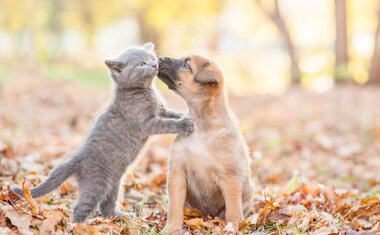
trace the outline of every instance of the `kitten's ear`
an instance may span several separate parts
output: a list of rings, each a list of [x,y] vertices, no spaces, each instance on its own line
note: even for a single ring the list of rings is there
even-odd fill
[[[145,43],[142,47],[147,50],[153,52],[154,48],[154,44],[151,42],[147,42],[149,43]]]
[[[105,63],[109,69],[113,72],[120,73],[125,65],[125,63],[123,61],[119,60],[118,60],[109,59],[105,60]]]

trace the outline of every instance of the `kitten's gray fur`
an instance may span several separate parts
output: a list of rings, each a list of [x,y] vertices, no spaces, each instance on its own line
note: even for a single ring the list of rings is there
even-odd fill
[[[158,69],[157,59],[153,51],[154,46],[151,42],[140,47],[127,49],[118,59],[104,61],[110,70],[110,74],[115,84],[114,98],[104,113],[98,117],[82,147],[75,153],[71,159],[53,170],[46,181],[31,190],[32,197],[39,197],[57,188],[72,174],[76,175],[80,189],[80,196],[74,208],[72,222],[83,222],[99,203],[102,215],[110,217],[122,216],[122,213],[115,211],[116,203],[119,191],[120,180],[127,167],[137,156],[150,135],[154,134],[173,133],[188,135],[193,131],[193,122],[187,118],[181,118],[181,114],[173,111],[166,110],[157,97],[156,92],[152,87],[152,80],[157,75]],[[21,188],[12,189],[21,196],[23,193]]]

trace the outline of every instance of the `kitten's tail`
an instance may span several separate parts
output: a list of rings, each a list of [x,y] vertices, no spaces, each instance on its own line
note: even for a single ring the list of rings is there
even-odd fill
[[[31,194],[33,198],[40,197],[50,192],[58,187],[70,176],[77,171],[78,167],[79,158],[77,157],[73,157],[73,158],[66,162],[58,166],[49,174],[48,179],[41,184],[33,188],[31,188]],[[12,190],[18,194],[22,196],[23,195],[23,191],[21,188],[17,187],[13,187]]]

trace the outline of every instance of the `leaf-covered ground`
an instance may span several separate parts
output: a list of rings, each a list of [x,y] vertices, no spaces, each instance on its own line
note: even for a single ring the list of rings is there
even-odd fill
[[[242,233],[299,234],[307,233],[324,234],[375,234],[380,232],[380,89],[369,87],[339,87],[320,95],[297,89],[291,89],[282,97],[258,96],[230,97],[230,104],[239,117],[241,128],[252,154],[252,176],[255,184],[254,201],[250,216],[240,225]],[[81,144],[96,114],[110,99],[111,90],[106,88],[89,88],[62,81],[53,81],[42,79],[28,70],[17,74],[0,88],[0,234],[154,234],[163,229],[167,215],[167,199],[165,187],[168,151],[174,136],[160,136],[153,138],[148,147],[125,178],[124,188],[125,192],[120,201],[122,209],[129,212],[130,216],[119,222],[95,215],[84,224],[70,224],[73,205],[78,194],[75,179],[71,178],[50,194],[36,200],[20,198],[8,189],[11,185],[18,184],[26,189],[43,181],[52,168],[60,163]],[[199,212],[186,210],[184,228],[193,234],[235,234],[231,226],[218,218],[202,218]],[[170,93],[167,98],[171,106],[178,109],[184,108],[180,98]]]

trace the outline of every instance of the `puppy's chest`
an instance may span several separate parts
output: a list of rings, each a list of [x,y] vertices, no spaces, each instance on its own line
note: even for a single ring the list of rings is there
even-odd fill
[[[198,172],[207,171],[210,167],[214,167],[217,163],[216,159],[214,159],[214,155],[210,150],[208,146],[207,139],[204,138],[204,136],[200,136],[195,134],[188,137],[184,138],[180,141],[174,143],[172,150],[171,158],[174,158],[174,160],[182,163],[186,168],[190,167],[192,168],[196,168]]]

